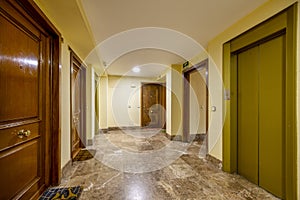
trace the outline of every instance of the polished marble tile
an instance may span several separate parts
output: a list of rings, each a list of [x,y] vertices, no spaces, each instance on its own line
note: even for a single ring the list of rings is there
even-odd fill
[[[61,185],[64,186],[72,186],[81,185],[85,188],[80,198],[81,200],[102,199],[122,200],[126,199],[131,200],[184,199],[226,199],[235,200],[244,199],[248,200],[257,199],[277,199],[261,188],[251,183],[239,175],[222,172],[220,163],[216,162],[209,157],[202,156],[206,154],[205,137],[190,143],[184,143],[176,141],[170,141],[158,129],[138,129],[136,130],[127,130],[123,131],[119,130],[109,131],[109,134],[101,134],[96,137],[94,146],[90,147],[97,150],[95,158],[86,161],[74,162],[64,174]]]

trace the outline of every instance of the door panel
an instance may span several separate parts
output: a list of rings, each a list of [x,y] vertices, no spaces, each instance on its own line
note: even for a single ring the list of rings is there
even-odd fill
[[[258,184],[258,86],[258,46],[243,52],[238,55],[238,156],[238,173],[254,183]]]
[[[13,146],[21,144],[25,142],[29,139],[38,138],[39,136],[39,123],[32,123],[34,124],[29,124],[18,126],[12,127],[14,128],[9,128],[1,129],[1,136],[0,145],[0,149],[5,149],[12,148]],[[25,137],[21,138],[17,136],[19,130],[30,130],[30,135],[27,137]]]
[[[28,199],[35,195],[44,189],[46,184],[45,175],[45,135],[48,131],[49,126],[46,119],[49,115],[48,105],[46,105],[50,98],[46,83],[50,82],[48,73],[47,54],[49,51],[45,48],[49,47],[47,37],[40,30],[36,28],[10,8],[11,15],[6,14],[0,8],[0,50],[1,54],[0,59],[0,158],[0,199]],[[5,6],[4,1],[1,1],[1,8]]]
[[[165,101],[165,87],[159,84],[143,84],[142,89],[142,103],[141,113],[142,120],[141,118],[142,123],[141,123],[143,127],[145,126],[159,128],[163,128],[165,125],[165,105],[163,101]]]
[[[72,88],[72,136],[71,134],[72,142],[72,158],[74,158],[80,150],[82,145],[81,144],[81,137],[80,139],[81,133],[81,113],[81,103],[82,105],[81,98],[81,71],[79,67],[77,65],[73,64],[72,69],[72,84],[71,82]]]
[[[24,189],[24,188],[36,183],[40,178],[38,172],[39,163],[38,158],[39,145],[40,145],[38,140],[33,140],[35,141],[28,142],[15,148],[12,150],[5,151],[0,153],[0,166],[7,166],[2,168],[1,169],[1,179],[6,180],[1,182],[1,187],[6,189],[1,191],[1,199],[10,199],[16,195]],[[14,163],[14,165],[6,165],[9,163]],[[14,187],[7,187],[5,186],[10,185]]]
[[[39,51],[40,43],[38,37],[22,29],[13,24],[2,16],[0,18],[1,29],[0,33],[1,49],[0,85],[1,97],[1,104],[6,106],[0,106],[0,122],[26,118],[37,117],[38,111],[38,73]],[[16,91],[18,92],[11,92]]]
[[[283,78],[284,60],[283,56],[285,52],[283,48],[284,36],[281,36],[260,45],[260,76],[259,109],[260,113],[259,114],[259,185],[279,197],[283,197],[283,167],[284,131],[285,130],[284,123],[285,114],[284,113],[284,84],[285,80]]]

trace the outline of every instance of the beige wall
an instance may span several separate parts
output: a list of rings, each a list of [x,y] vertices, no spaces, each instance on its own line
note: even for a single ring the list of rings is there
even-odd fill
[[[158,82],[151,78],[125,77],[127,76],[108,76],[107,102],[107,127],[134,126],[141,126],[141,111],[140,113],[141,107],[141,88],[142,82]]]
[[[171,130],[172,128],[171,123],[172,125],[171,116],[172,116],[171,113],[172,108],[171,107],[171,95],[172,97],[171,88],[171,84],[172,86],[171,80],[172,82],[171,75],[171,69],[169,69],[166,73],[166,104],[166,133],[170,134],[171,136]]]
[[[60,121],[61,127],[61,167],[63,167],[70,159],[71,152],[70,137],[71,130],[70,129],[70,52],[68,49],[68,41],[65,40],[61,47],[61,89],[60,93],[61,111]]]
[[[94,129],[95,125],[94,120],[95,115],[94,98],[93,98],[95,93],[94,82],[94,69],[91,67],[93,66],[88,65],[86,69],[86,109],[86,137],[87,141],[90,140],[92,140],[94,136]]]
[[[98,133],[100,126],[100,96],[101,98],[100,89],[100,76],[97,74],[95,78],[96,82],[95,83],[95,92],[96,90],[95,99],[95,124],[96,122],[95,127],[95,134]],[[97,98],[96,96],[97,94]]]
[[[100,104],[100,129],[106,129],[108,128],[107,115],[107,111],[108,93],[108,77],[105,75],[100,77],[100,94],[99,98]]]
[[[182,69],[182,65],[174,64],[172,64],[170,69],[166,74],[166,125],[167,123],[166,129],[166,133],[170,134],[171,135],[182,135],[182,124],[183,126],[182,118],[183,112],[182,114],[183,106],[183,90]]]

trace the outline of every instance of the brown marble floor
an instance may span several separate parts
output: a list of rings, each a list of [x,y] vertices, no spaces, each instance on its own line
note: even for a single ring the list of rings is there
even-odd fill
[[[277,199],[264,190],[249,182],[239,175],[229,174],[222,172],[219,165],[209,159],[203,157],[206,151],[205,144],[202,139],[188,143],[184,143],[176,141],[169,141],[159,130],[153,129],[137,129],[139,130],[110,131],[109,134],[103,134],[97,135],[93,146],[89,147],[97,150],[95,158],[85,161],[75,162],[64,173],[61,186],[69,186],[82,185],[84,189],[80,199],[111,199],[146,200],[154,199],[156,200],[165,199],[229,199],[233,200],[238,199]]]

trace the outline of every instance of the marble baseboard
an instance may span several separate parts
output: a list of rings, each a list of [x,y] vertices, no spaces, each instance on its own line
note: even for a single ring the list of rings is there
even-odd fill
[[[199,134],[194,134],[190,135],[189,140],[190,141],[194,140],[195,141],[203,141],[205,139],[206,135],[207,134],[202,134],[203,133]],[[171,135],[167,133],[165,133],[165,135],[169,140],[176,141],[182,141],[182,136],[180,135]]]
[[[123,130],[130,130],[139,129],[142,127],[138,126],[126,126],[122,127],[108,127],[108,131]]]
[[[87,146],[92,146],[94,143],[94,139],[88,139],[87,142]]]
[[[202,141],[206,138],[207,134],[203,133],[198,133],[196,134],[191,134],[190,136],[190,140],[201,141]]]
[[[99,129],[97,136],[99,134],[104,134],[108,133],[108,128],[106,129]]]
[[[208,160],[210,162],[215,166],[220,169],[222,169],[222,161],[216,158],[211,155],[207,154],[206,156],[206,160]]]
[[[61,177],[64,178],[68,177],[70,174],[70,172],[72,168],[72,160],[69,160],[62,168],[61,173]]]
[[[165,135],[169,140],[174,141],[182,141],[182,136],[180,135],[171,135],[167,133],[165,133]]]

